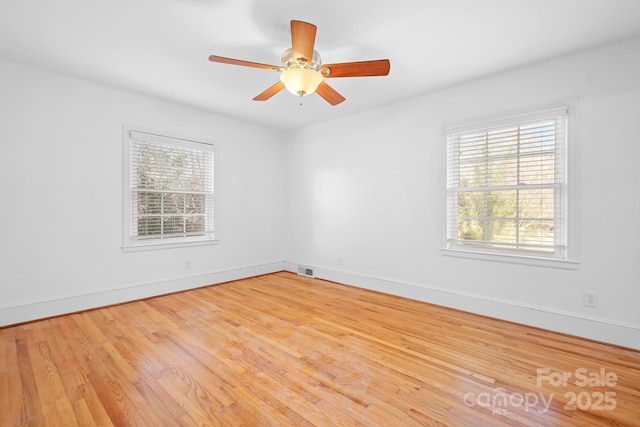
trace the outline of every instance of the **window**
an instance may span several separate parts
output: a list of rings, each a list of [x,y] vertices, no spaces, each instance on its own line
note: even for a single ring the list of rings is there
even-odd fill
[[[447,128],[447,250],[479,254],[495,254],[524,257],[568,260],[568,142],[568,105],[491,121]]]
[[[158,245],[182,245],[214,242],[214,150],[211,144],[136,130],[125,127],[124,137],[125,155],[124,240],[123,245],[124,249],[158,247]]]

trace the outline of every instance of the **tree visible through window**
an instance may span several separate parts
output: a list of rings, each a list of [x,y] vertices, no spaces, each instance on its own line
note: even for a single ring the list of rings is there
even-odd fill
[[[129,130],[129,209],[129,241],[131,245],[143,243],[166,243],[213,239],[213,147],[207,144]]]
[[[548,256],[564,258],[566,246],[566,170],[565,165],[566,109],[558,109],[519,117],[495,125],[473,126],[461,129],[449,129],[447,133],[448,155],[448,233],[447,240],[449,249],[500,252]]]

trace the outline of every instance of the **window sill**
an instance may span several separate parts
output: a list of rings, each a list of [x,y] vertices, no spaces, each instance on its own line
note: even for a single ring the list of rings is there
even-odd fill
[[[167,242],[138,243],[133,245],[124,245],[121,247],[123,252],[132,252],[156,250],[180,248],[199,246],[215,245],[219,243],[219,240],[215,239],[208,240],[189,241]]]
[[[577,270],[579,267],[579,262],[575,260],[558,259],[542,257],[524,256],[508,254],[496,253],[469,251],[457,249],[440,249],[441,255],[486,261],[510,263],[524,265],[572,270]]]

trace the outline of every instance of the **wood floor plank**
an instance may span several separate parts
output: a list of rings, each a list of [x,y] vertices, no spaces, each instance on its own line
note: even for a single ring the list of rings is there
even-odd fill
[[[61,369],[65,388],[73,404],[79,425],[84,426],[94,425],[107,427],[113,425],[111,419],[106,411],[101,399],[93,388],[88,376],[91,372],[90,360],[91,352],[89,346],[76,321],[81,315],[75,314],[51,319],[55,323],[54,332],[55,336],[61,338],[52,341],[52,347],[58,355],[66,355],[67,369]]]
[[[3,372],[0,376],[0,387],[2,399],[0,415],[7,420],[7,425],[22,425],[23,417],[23,405],[21,377],[20,370],[15,367],[19,366],[15,332],[12,328],[4,330],[0,330],[0,341],[2,344],[2,351],[0,354],[0,368]]]
[[[640,426],[640,352],[402,298],[282,272],[0,329],[0,426],[35,425],[126,426],[130,425],[291,426],[573,426]],[[595,376],[612,373],[616,376],[615,384],[576,384],[580,373]],[[568,373],[570,379],[563,385],[549,379]],[[547,375],[540,381],[538,369]]]

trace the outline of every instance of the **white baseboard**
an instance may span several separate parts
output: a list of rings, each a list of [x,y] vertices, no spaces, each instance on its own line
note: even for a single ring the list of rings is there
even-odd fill
[[[206,286],[281,271],[285,268],[283,261],[264,264],[240,267],[212,272],[204,274],[179,277],[157,281],[153,281],[115,286],[81,293],[74,293],[48,298],[37,298],[10,304],[0,305],[0,327],[31,321],[39,319],[137,300]]]
[[[496,318],[607,343],[640,350],[640,325],[622,322],[515,302],[391,279],[331,268],[314,266],[314,276],[320,278],[348,285],[395,295]],[[38,298],[0,306],[0,327],[146,298],[286,270],[297,274],[298,263],[286,261],[234,268],[198,275],[179,277],[164,280],[129,284],[100,289],[87,292],[62,295],[52,298]]]
[[[544,307],[524,304],[517,302],[450,290],[426,285],[406,282],[359,273],[313,265],[314,277],[343,284],[400,296],[416,300],[522,324],[625,347],[640,350],[640,325],[591,316]],[[296,274],[298,263],[286,261],[285,270]]]

